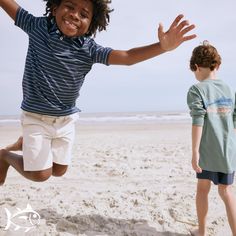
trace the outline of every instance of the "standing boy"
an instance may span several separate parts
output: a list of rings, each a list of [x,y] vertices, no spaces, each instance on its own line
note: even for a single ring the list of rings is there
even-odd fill
[[[192,166],[196,173],[198,179],[196,199],[196,204],[199,228],[191,233],[196,236],[206,236],[206,221],[208,209],[208,196],[211,186],[211,182],[218,186],[218,192],[224,203],[226,210],[230,227],[234,236],[236,236],[236,199],[233,193],[232,186],[234,179],[234,175],[236,168],[236,135],[235,131],[236,125],[236,113],[235,94],[231,91],[230,87],[217,77],[216,73],[221,64],[221,58],[216,49],[205,40],[203,45],[197,46],[193,51],[190,63],[190,67],[199,83],[192,86],[189,90],[187,98],[188,105],[190,109],[192,118]]]

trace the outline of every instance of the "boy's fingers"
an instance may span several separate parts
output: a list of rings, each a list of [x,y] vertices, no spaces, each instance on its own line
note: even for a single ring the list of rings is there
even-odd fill
[[[197,37],[198,36],[194,34],[192,35],[183,37],[183,41],[187,41],[193,39]]]
[[[198,173],[202,173],[202,169],[198,166],[196,172]]]
[[[191,25],[181,30],[182,35],[186,34],[187,33],[196,27],[195,26],[194,24]]]
[[[181,20],[184,16],[185,15],[181,14],[177,16],[171,25],[170,28],[176,27]]]
[[[184,20],[175,28],[179,31],[180,31],[184,29],[184,28],[189,26],[189,21],[188,20]]]
[[[162,23],[159,23],[158,31],[158,35],[159,37],[163,35],[164,31],[163,33],[163,27]]]

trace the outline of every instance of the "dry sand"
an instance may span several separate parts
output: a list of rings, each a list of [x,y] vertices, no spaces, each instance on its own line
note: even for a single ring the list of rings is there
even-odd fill
[[[0,188],[0,236],[28,235],[33,236],[67,236],[71,235],[88,236],[183,236],[190,235],[189,230],[197,225],[195,206],[195,195],[196,183],[195,174],[191,168],[190,124],[171,122],[173,123],[132,123],[120,124],[116,123],[82,124],[77,124],[77,134],[74,147],[72,164],[65,176],[58,178],[53,177],[43,183],[34,183],[23,178],[15,170],[10,169],[5,185]],[[208,227],[209,235],[227,236],[231,235],[227,221],[224,206],[217,193],[217,188],[213,185],[209,198],[210,204],[209,208]],[[18,208],[25,209],[28,203],[40,214],[41,220],[38,227],[26,233],[21,229],[14,231],[13,224],[7,232],[3,230],[7,223],[6,208],[13,214]],[[0,127],[0,144],[4,146],[16,140],[21,131],[19,125],[5,125]]]

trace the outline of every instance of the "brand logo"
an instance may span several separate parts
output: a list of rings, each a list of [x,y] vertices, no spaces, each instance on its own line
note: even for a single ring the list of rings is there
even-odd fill
[[[7,226],[6,224],[5,230],[8,230],[11,226],[15,228],[13,229],[16,231],[22,229],[25,231],[23,232],[27,232],[39,225],[40,221],[40,216],[37,212],[33,210],[31,206],[28,204],[26,208],[22,210],[19,208],[17,208],[17,212],[13,214],[6,208],[5,209],[7,216]]]

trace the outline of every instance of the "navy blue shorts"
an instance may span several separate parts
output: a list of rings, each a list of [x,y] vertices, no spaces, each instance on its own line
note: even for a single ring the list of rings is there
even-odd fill
[[[221,184],[225,185],[229,185],[233,184],[234,178],[234,176],[235,172],[231,173],[232,174],[227,174],[219,172],[214,172],[210,171],[202,170],[202,173],[197,173],[196,176],[199,179],[206,179],[210,180],[216,185]]]

